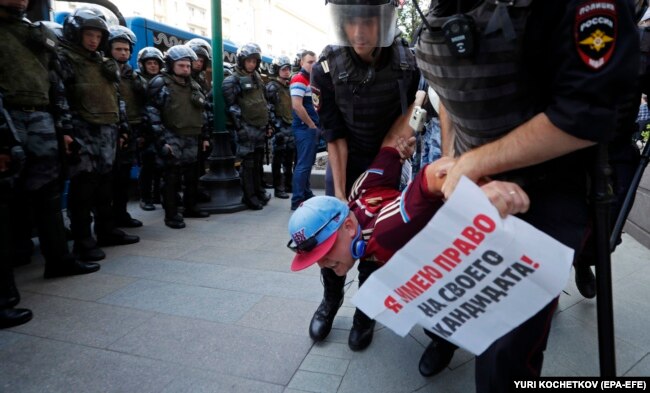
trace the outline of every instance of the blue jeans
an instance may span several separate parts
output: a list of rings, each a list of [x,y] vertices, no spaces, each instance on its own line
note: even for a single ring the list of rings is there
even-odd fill
[[[318,129],[300,128],[294,128],[293,131],[297,154],[295,167],[292,184],[292,207],[295,207],[305,200],[313,196],[310,186],[310,177],[312,168],[315,162],[316,154],[316,148],[318,140]]]

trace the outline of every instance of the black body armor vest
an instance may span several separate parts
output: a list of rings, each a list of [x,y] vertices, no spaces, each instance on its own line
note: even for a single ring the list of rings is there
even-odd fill
[[[527,70],[522,66],[524,33],[533,0],[518,0],[512,5],[485,1],[466,14],[474,19],[477,48],[472,58],[454,57],[447,44],[441,27],[452,17],[439,17],[429,13],[426,18],[432,29],[423,29],[416,49],[416,55],[421,72],[439,96],[456,129],[454,136],[454,149],[456,155],[499,138],[536,115],[532,99],[535,95],[528,81]]]
[[[381,49],[391,51],[389,64],[378,70],[370,69],[352,56],[351,48],[336,46],[326,47],[319,61],[322,65],[325,72],[331,75],[335,93],[336,104],[343,116],[348,132],[347,141],[349,154],[375,155],[379,149],[383,140],[396,118],[401,114],[406,112],[409,100],[407,96],[408,89],[413,83],[413,78],[418,78],[415,60],[407,45],[401,38],[397,38],[391,47]]]

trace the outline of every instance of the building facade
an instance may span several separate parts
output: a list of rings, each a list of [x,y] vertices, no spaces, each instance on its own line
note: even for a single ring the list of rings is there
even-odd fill
[[[308,49],[318,53],[327,43],[327,17],[324,1],[320,0],[221,0],[223,38],[230,40],[239,45],[249,42],[257,42],[266,56],[286,55],[292,58],[299,49]],[[112,0],[125,17],[132,16],[141,16],[211,38],[212,0]],[[69,11],[88,5],[84,3],[61,1],[52,1],[54,11]]]

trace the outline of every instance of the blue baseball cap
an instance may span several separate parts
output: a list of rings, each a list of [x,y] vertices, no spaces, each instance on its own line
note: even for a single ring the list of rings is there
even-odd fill
[[[328,253],[336,241],[339,229],[349,213],[349,207],[342,201],[332,196],[316,196],[302,203],[290,217],[288,228],[291,239],[287,246],[296,253],[291,266],[291,271],[298,271],[306,268],[317,262]]]

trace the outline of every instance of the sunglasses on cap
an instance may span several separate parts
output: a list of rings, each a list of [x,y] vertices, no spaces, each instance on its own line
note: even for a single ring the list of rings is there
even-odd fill
[[[319,228],[308,238],[299,244],[297,243],[292,247],[293,238],[287,243],[287,247],[294,252],[298,253],[309,252],[313,250],[318,244],[318,242],[316,238],[320,232],[322,232],[329,224],[340,216],[342,212],[338,212]]]

